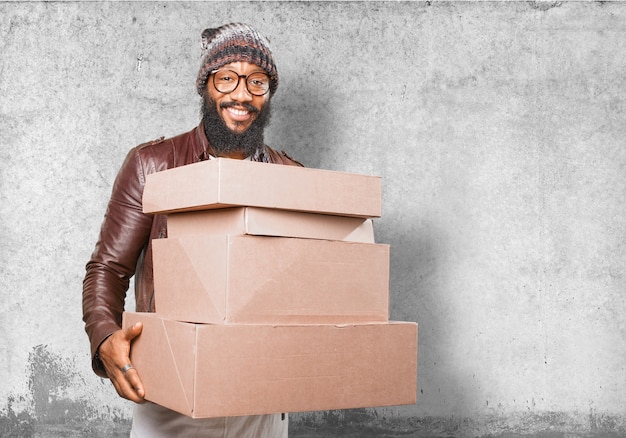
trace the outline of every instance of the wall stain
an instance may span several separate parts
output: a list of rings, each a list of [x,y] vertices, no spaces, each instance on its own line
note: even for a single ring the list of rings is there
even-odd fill
[[[38,421],[48,423],[62,423],[72,419],[85,418],[87,413],[84,404],[69,398],[69,394],[78,376],[70,359],[49,352],[46,345],[37,345],[29,355],[30,375],[29,380],[29,388],[33,402],[34,416]]]
[[[111,411],[107,414],[100,413],[78,389],[88,386],[76,370],[74,359],[50,352],[47,345],[36,345],[28,356],[28,394],[12,394],[7,397],[5,409],[0,410],[0,438],[72,438],[77,437],[103,438],[128,437],[130,429],[130,419],[122,417],[117,411]]]
[[[16,401],[16,397],[12,395],[7,398],[7,406],[0,414],[0,436],[10,438],[16,437],[29,438],[34,435],[35,427],[34,425],[35,421],[31,415],[26,412],[15,413],[13,406]]]

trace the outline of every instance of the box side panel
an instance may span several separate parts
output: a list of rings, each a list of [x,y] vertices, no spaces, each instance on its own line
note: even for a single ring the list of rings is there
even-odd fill
[[[179,321],[212,322],[220,323],[226,321],[226,267],[228,261],[226,255],[227,236],[204,236],[200,238],[188,237],[183,240],[175,238],[157,239],[153,241],[155,308],[159,315]]]
[[[176,239],[161,239],[154,242],[155,278],[155,293],[157,313],[175,320],[203,323],[333,323],[384,322],[388,320],[389,308],[389,245],[353,243],[319,240],[250,236],[188,236]]]
[[[233,239],[232,254],[229,260],[231,271],[229,279],[229,314],[228,321],[242,323],[323,323],[384,322],[388,320],[389,274],[389,245],[381,245],[319,240],[242,236]]]
[[[204,326],[199,330],[198,361],[204,372],[198,374],[196,382],[196,417],[243,415],[398,405],[415,403],[417,384],[417,326],[411,323],[384,323],[352,326],[244,326],[238,325]]]
[[[374,243],[374,237],[373,228],[369,219],[320,214],[258,208],[248,208],[246,213],[246,226],[248,234],[282,237],[290,237],[348,241],[367,243]]]
[[[374,228],[372,219],[367,219],[357,228],[356,228],[348,234],[346,236],[343,240],[347,241],[367,243],[376,243],[375,238]]]
[[[124,327],[129,327],[138,322],[143,322],[143,329],[141,334],[133,343],[131,349],[131,360],[144,384],[146,393],[146,399],[186,415],[191,415],[193,411],[194,395],[194,374],[195,354],[193,342],[195,342],[195,327],[190,324],[185,324],[164,320],[153,314],[145,313],[133,313],[125,312],[124,317]]]
[[[167,214],[167,220],[168,238],[180,237],[188,235],[210,235],[233,234],[246,234],[244,221],[245,207],[234,207],[211,210]]]

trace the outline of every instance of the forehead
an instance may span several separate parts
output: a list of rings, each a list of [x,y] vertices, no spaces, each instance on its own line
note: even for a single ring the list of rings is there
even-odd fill
[[[236,72],[240,74],[248,74],[256,72],[265,72],[264,69],[255,64],[244,61],[239,61],[235,62],[231,62],[219,68],[219,70],[231,70]]]

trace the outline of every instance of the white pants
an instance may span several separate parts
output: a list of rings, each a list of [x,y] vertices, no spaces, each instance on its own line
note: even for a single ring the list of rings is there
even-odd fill
[[[288,438],[288,419],[286,413],[284,420],[280,414],[234,417],[225,417],[201,419],[193,419],[153,403],[148,402],[135,405],[130,438],[265,438]]]

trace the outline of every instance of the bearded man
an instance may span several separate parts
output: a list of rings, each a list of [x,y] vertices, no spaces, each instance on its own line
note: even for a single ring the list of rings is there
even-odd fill
[[[278,87],[278,73],[267,41],[255,30],[246,24],[234,23],[214,29],[206,29],[202,34],[204,57],[196,82],[197,90],[202,98],[202,121],[197,127],[185,134],[140,145],[130,151],[116,178],[96,247],[87,265],[83,288],[83,320],[91,343],[92,365],[96,375],[109,378],[120,396],[135,402],[131,437],[213,437],[228,438],[259,437],[287,437],[287,421],[284,414],[204,419],[195,420],[144,400],[145,391],[139,375],[130,362],[131,341],[141,333],[141,323],[122,331],[121,320],[130,278],[135,275],[136,312],[154,312],[153,288],[152,239],[167,237],[166,216],[143,214],[142,197],[146,175],[152,173],[205,160],[223,157],[289,165],[301,165],[284,154],[277,152],[264,144],[263,133],[270,117],[270,100]]]

